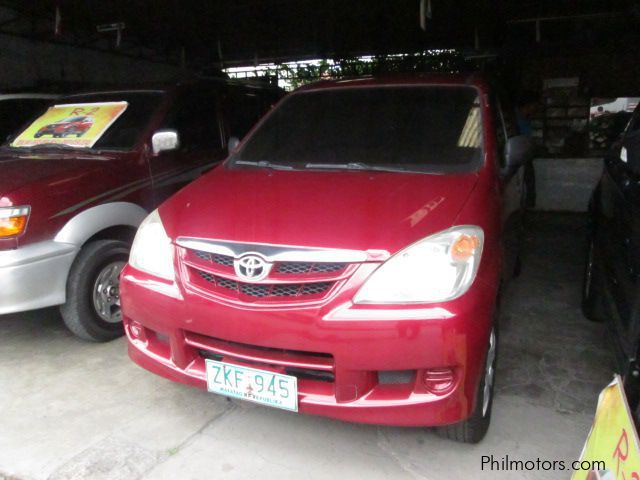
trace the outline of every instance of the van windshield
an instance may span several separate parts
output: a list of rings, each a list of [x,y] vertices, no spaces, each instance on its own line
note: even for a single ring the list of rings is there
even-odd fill
[[[291,95],[272,113],[231,160],[230,167],[255,166],[306,169],[347,169],[403,171],[435,173],[473,172],[482,165],[482,132],[477,89],[465,86],[383,86],[379,87],[355,87],[303,92]]]
[[[67,149],[80,148],[87,150],[131,150],[140,139],[143,132],[147,129],[153,115],[161,104],[165,92],[153,90],[146,91],[129,91],[83,94],[70,96],[57,99],[51,106],[55,108],[69,106],[81,108],[86,105],[85,111],[97,110],[96,105],[123,102],[127,107],[112,120],[107,119],[100,124],[96,123],[101,119],[93,115],[79,115],[75,113],[51,122],[41,121],[42,117],[34,118],[18,137],[33,131],[33,137],[24,145],[15,146],[24,150],[34,149],[63,148]],[[102,129],[94,143],[87,149],[81,142],[91,137],[93,124]],[[10,139],[4,146],[14,146]]]

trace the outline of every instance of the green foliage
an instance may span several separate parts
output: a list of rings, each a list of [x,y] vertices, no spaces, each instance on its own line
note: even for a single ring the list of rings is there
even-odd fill
[[[454,73],[467,70],[474,65],[457,52],[453,50],[440,50],[438,51],[427,51],[413,54],[395,55],[378,55],[369,60],[365,60],[355,57],[335,58],[332,65],[327,59],[322,60],[319,65],[281,65],[277,67],[278,78],[284,78],[290,81],[292,87],[296,88],[307,83],[323,79],[399,73],[432,72]]]

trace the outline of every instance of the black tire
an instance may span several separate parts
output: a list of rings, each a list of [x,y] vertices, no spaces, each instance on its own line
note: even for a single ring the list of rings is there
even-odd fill
[[[127,243],[115,240],[98,240],[86,244],[73,262],[67,282],[67,302],[59,308],[67,327],[78,337],[88,341],[101,342],[108,341],[122,336],[124,332],[121,320],[116,322],[117,314],[109,321],[104,320],[99,313],[94,300],[95,296],[94,291],[97,287],[99,278],[103,278],[104,273],[108,268],[113,268],[113,274],[117,276],[117,268],[127,261],[130,247]],[[109,295],[119,300],[119,284],[115,283],[116,290],[110,290]]]
[[[603,322],[606,318],[603,295],[603,279],[602,272],[597,262],[595,244],[592,236],[589,240],[585,262],[585,268],[583,277],[582,292],[582,300],[581,304],[583,313],[588,320],[596,322]]]
[[[436,431],[440,436],[457,442],[473,444],[478,443],[484,438],[489,428],[490,423],[494,393],[495,379],[495,370],[497,358],[497,352],[498,336],[497,325],[495,321],[492,330],[495,347],[492,364],[493,372],[493,380],[489,389],[489,397],[486,410],[484,410],[484,398],[485,382],[487,378],[486,367],[487,355],[490,349],[488,345],[485,357],[485,371],[476,393],[475,409],[471,416],[464,421],[449,425],[438,427]]]

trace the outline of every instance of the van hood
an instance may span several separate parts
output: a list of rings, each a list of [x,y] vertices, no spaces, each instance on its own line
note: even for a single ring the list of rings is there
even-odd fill
[[[251,169],[233,170],[222,166],[184,189],[160,208],[160,214],[167,233],[174,240],[178,237],[225,240],[235,242],[362,250],[381,250],[392,253],[426,236],[451,226],[477,182],[478,174],[442,175],[356,171],[276,171],[265,169]]]
[[[97,154],[88,154],[83,152],[72,154],[25,154],[0,157],[0,197],[5,196],[27,186],[41,188],[51,188],[51,183],[67,179],[79,180],[79,176],[90,175],[105,168],[105,164],[99,160],[108,160],[108,158]]]

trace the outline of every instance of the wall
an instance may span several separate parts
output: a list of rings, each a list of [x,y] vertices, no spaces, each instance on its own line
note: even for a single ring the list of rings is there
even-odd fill
[[[34,41],[15,36],[0,34],[0,91],[8,89],[29,88],[40,85],[68,83],[73,84],[96,83],[108,84],[119,83],[131,84],[141,82],[162,82],[178,78],[183,72],[179,67],[169,64],[157,63],[105,52],[38,41]]]

